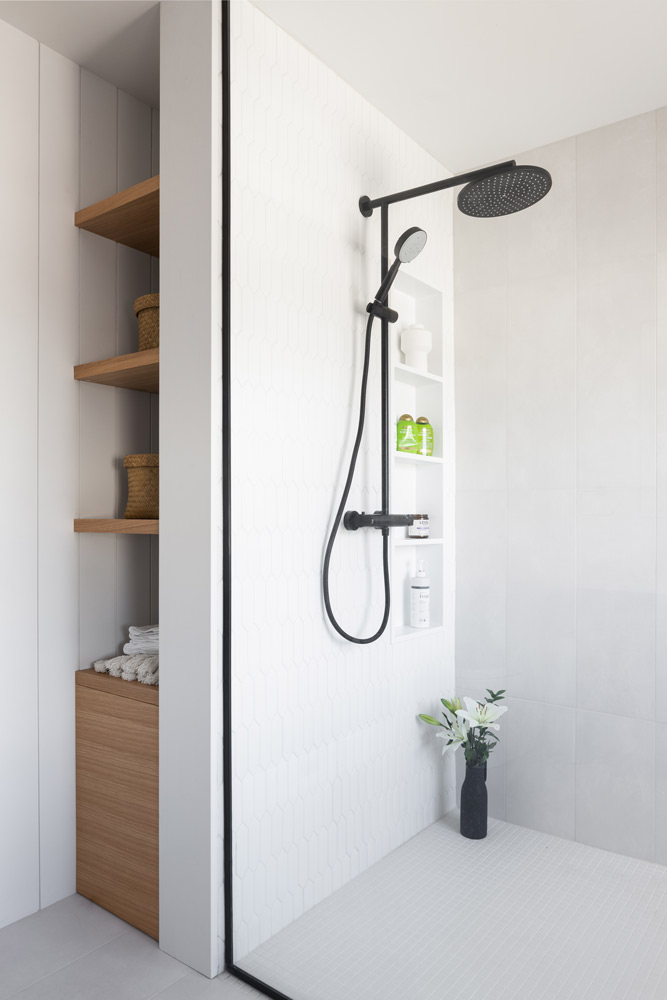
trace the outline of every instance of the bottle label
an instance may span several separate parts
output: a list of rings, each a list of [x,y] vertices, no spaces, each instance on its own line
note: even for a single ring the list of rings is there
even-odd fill
[[[399,421],[397,425],[397,450],[416,453],[418,449],[418,443],[416,435],[416,425],[410,421]]]
[[[408,528],[408,537],[413,538],[429,538],[429,529],[430,525],[428,517],[416,519]]]
[[[411,626],[419,628],[428,628],[430,624],[430,587],[418,587],[412,586],[411,591]]]

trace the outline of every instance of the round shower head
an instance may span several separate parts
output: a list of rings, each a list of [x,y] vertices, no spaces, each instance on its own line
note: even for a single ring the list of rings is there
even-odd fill
[[[412,261],[417,257],[424,247],[427,240],[427,233],[418,227],[413,227],[404,232],[398,240],[394,248],[395,257],[399,259],[401,263],[408,263]]]
[[[527,165],[521,165],[467,184],[459,193],[457,201],[460,211],[466,215],[484,218],[496,217],[515,213],[531,206],[540,200],[549,192],[552,182],[550,174],[544,168]]]

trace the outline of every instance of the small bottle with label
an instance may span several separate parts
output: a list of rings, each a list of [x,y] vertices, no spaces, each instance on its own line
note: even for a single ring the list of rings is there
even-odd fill
[[[422,416],[416,420],[417,453],[424,456],[432,456],[433,452],[434,436],[433,428],[426,417]]]
[[[417,427],[411,415],[406,413],[400,416],[397,423],[397,450],[405,452],[414,453],[418,452],[418,444]]]
[[[423,514],[415,514],[413,524],[408,527],[408,538],[417,539],[425,539],[429,538],[430,523],[428,514],[421,513]]]
[[[417,575],[411,579],[410,624],[412,628],[430,628],[430,582],[425,571],[425,562],[421,559],[418,563]]]

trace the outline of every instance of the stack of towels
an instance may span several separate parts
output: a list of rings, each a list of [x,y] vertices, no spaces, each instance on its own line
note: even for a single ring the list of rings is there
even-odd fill
[[[129,626],[129,641],[123,646],[123,653],[129,655],[135,655],[139,654],[150,655],[157,655],[159,650],[159,625],[152,625],[148,626]]]
[[[99,660],[94,663],[94,668],[97,672],[106,673],[130,681],[138,681],[145,684],[154,685],[159,684],[159,658],[158,654],[159,640],[159,626],[130,626],[129,631],[129,641],[123,646],[124,654],[105,660]]]

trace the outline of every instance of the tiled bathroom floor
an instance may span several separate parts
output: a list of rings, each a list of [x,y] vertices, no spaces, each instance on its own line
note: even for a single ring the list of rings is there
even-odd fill
[[[210,981],[159,950],[157,943],[109,913],[80,896],[75,895],[0,930],[0,1000],[18,996],[22,1000],[184,1000],[253,1000],[260,995],[226,974]]]
[[[237,964],[297,1000],[560,1000],[667,1000],[667,869],[497,821],[490,821],[488,839],[479,842],[467,841],[458,834],[458,815],[454,812],[415,837],[314,908]]]

